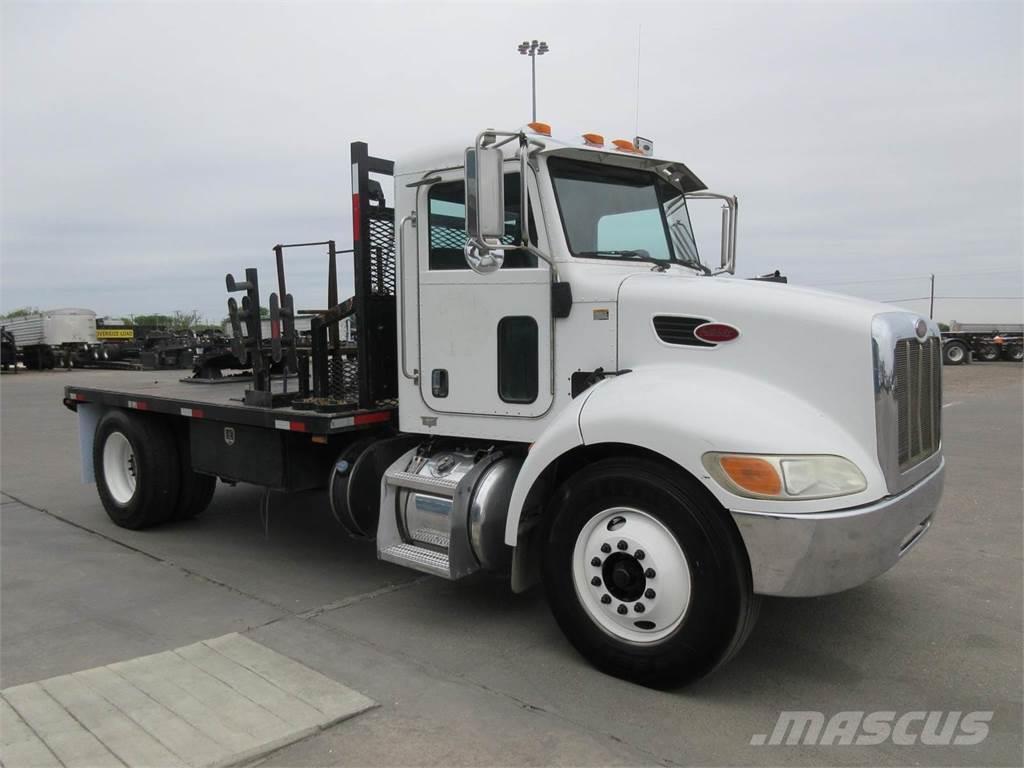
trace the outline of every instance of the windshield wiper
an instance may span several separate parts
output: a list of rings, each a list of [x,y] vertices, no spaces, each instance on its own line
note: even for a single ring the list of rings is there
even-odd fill
[[[644,252],[633,250],[599,250],[595,251],[584,251],[574,254],[578,257],[616,259],[620,257],[647,262],[656,266],[660,271],[664,271],[670,262],[656,259]]]
[[[709,276],[713,274],[711,269],[699,261],[683,260],[676,262],[700,271],[705,275]]]

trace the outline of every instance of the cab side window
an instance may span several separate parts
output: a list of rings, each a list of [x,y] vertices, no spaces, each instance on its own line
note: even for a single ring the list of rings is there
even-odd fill
[[[464,270],[469,268],[464,257],[464,248],[466,244],[464,181],[438,183],[431,187],[428,195],[429,251],[428,269],[433,270]],[[519,220],[520,174],[506,174],[504,178],[504,193],[506,209],[505,233],[500,242],[510,244],[517,242],[521,224]],[[537,268],[537,260],[535,256],[521,249],[510,249],[505,252],[504,269]],[[536,229],[531,208],[529,215],[530,237],[536,243]]]

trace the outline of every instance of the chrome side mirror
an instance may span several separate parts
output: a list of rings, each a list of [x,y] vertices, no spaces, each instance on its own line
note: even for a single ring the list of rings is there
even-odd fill
[[[708,191],[691,192],[685,195],[687,200],[709,199],[722,201],[721,242],[721,257],[719,269],[715,270],[714,274],[728,273],[735,274],[736,262],[736,243],[738,208],[738,200],[736,196],[725,195]]]
[[[465,185],[467,245],[465,251],[467,263],[475,271],[486,274],[496,271],[502,266],[503,255],[491,254],[495,247],[500,249],[500,239],[505,235],[505,216],[503,166],[504,157],[501,149],[485,148],[468,148],[465,153]]]

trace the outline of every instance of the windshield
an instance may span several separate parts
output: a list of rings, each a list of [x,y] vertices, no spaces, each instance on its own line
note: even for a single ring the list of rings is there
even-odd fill
[[[562,221],[570,251],[578,257],[617,258],[624,260],[639,259],[682,263],[700,267],[699,257],[685,200],[682,192],[651,171],[579,161],[561,157],[550,157],[548,162]]]

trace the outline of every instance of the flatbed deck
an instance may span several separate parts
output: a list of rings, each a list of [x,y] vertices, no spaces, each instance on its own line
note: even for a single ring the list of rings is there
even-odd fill
[[[79,403],[94,403],[107,406],[243,425],[322,435],[338,434],[383,425],[396,420],[398,406],[370,409],[343,409],[331,412],[301,410],[290,407],[269,408],[247,405],[243,402],[244,392],[250,385],[249,381],[202,384],[179,381],[158,381],[119,381],[115,387],[91,385],[87,383],[66,385],[64,400],[66,406],[76,410]],[[283,392],[283,380],[278,379],[271,382],[274,393]],[[295,391],[297,384],[293,378],[288,381],[289,391]]]

